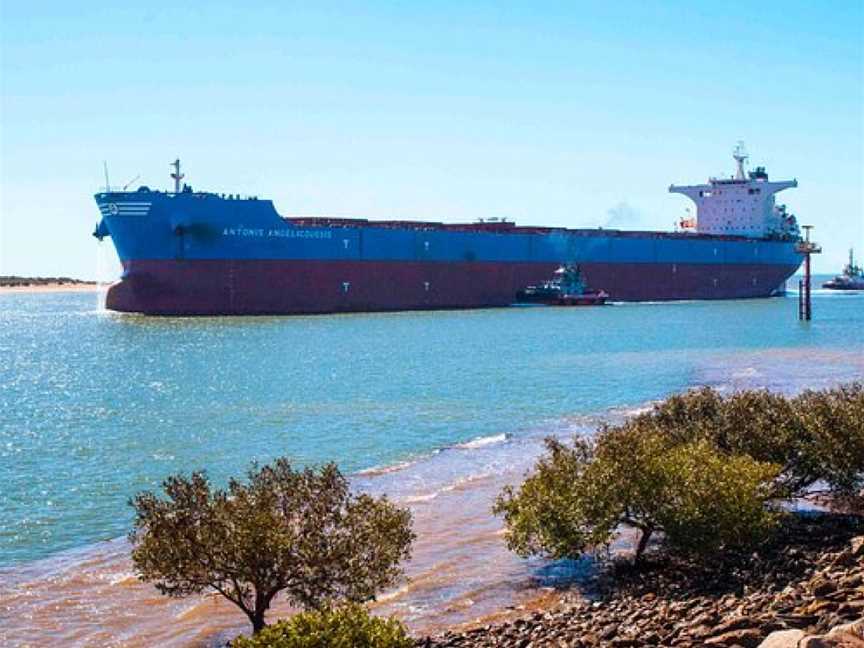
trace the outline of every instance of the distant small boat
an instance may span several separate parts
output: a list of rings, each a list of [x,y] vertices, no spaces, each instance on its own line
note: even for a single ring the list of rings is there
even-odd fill
[[[849,262],[844,268],[842,274],[836,276],[831,280],[822,284],[824,288],[836,290],[864,290],[864,269],[854,263],[854,256],[853,249],[849,250]]]
[[[580,268],[575,264],[567,264],[556,269],[554,278],[537,285],[530,285],[517,292],[516,303],[538,304],[568,306],[585,306],[605,304],[609,296],[604,290],[594,291],[588,290],[583,280]]]

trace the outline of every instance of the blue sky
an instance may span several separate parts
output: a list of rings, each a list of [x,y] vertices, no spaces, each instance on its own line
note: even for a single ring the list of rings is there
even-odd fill
[[[526,224],[584,226],[614,223],[623,227],[669,229],[690,204],[685,197],[666,193],[670,183],[696,183],[734,170],[731,151],[737,139],[745,140],[753,164],[765,164],[773,179],[797,178],[801,186],[780,195],[801,221],[814,224],[825,251],[815,269],[838,271],[851,244],[864,256],[864,2],[586,2],[464,3],[444,1],[433,3],[150,3],[120,8],[108,3],[0,2],[0,126],[0,273],[95,276],[95,240],[89,236],[99,215],[91,196],[103,183],[102,160],[108,161],[112,184],[124,184],[137,175],[150,187],[168,187],[168,162],[179,155],[194,188],[270,196],[281,213],[460,221],[502,215]]]

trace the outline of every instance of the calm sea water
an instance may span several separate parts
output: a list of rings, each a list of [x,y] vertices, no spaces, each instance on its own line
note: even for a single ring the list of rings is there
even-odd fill
[[[28,601],[47,599],[52,588],[70,587],[80,594],[88,563],[106,586],[91,595],[114,599],[128,576],[125,542],[113,540],[127,533],[132,515],[126,500],[137,491],[154,488],[170,473],[204,468],[217,483],[242,472],[250,462],[286,455],[303,464],[336,460],[360,488],[389,494],[414,507],[421,535],[411,573],[429,586],[394,594],[390,607],[420,627],[432,610],[472,608],[480,599],[501,602],[490,577],[522,578],[534,568],[507,556],[501,545],[499,524],[489,518],[489,503],[501,484],[518,478],[536,456],[542,436],[582,433],[597,423],[693,385],[710,384],[726,389],[758,385],[789,392],[856,379],[864,376],[864,295],[815,293],[813,323],[795,321],[796,297],[749,301],[614,305],[602,308],[542,308],[276,318],[155,319],[99,312],[95,293],[0,294],[0,616],[14,605],[12,590],[31,590]],[[45,637],[82,644],[147,635],[139,626],[105,635],[45,629]],[[480,554],[487,562],[468,591],[453,584],[464,580]],[[196,644],[203,636],[150,634],[161,643]],[[151,601],[136,582],[126,600]],[[233,617],[213,631],[242,622]],[[469,618],[477,608],[446,620]],[[463,537],[452,537],[456,522]]]

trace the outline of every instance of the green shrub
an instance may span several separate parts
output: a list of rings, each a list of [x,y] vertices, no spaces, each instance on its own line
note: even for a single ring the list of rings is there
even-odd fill
[[[816,484],[823,484],[832,495],[860,508],[858,495],[864,485],[864,385],[858,383],[821,391],[806,391],[794,399],[762,390],[743,391],[724,397],[708,387],[672,396],[645,413],[616,426],[601,428],[592,440],[579,439],[570,445],[547,439],[547,452],[518,489],[506,488],[496,501],[493,511],[505,517],[507,546],[521,555],[545,555],[553,558],[572,557],[612,542],[622,524],[642,531],[635,556],[641,556],[654,532],[661,532],[667,545],[679,551],[706,555],[723,548],[747,548],[765,539],[777,525],[782,501],[808,494]]]
[[[604,520],[602,506],[608,506],[610,518],[615,516],[612,503],[598,497],[592,488],[593,484],[584,477],[591,462],[593,449],[585,441],[577,439],[571,447],[553,439],[546,439],[547,454],[539,459],[533,474],[527,478],[517,491],[508,486],[497,499],[493,511],[504,518],[507,529],[506,540],[509,548],[523,556],[543,554],[555,559],[577,556],[590,546],[602,545],[609,542],[614,519]]]
[[[777,464],[782,467],[775,485],[777,497],[801,497],[818,482],[825,484],[833,493],[846,495],[861,489],[864,476],[864,384],[855,383],[821,391],[806,391],[793,399],[762,390],[742,391],[723,399],[716,391],[705,388],[670,397],[651,412],[637,417],[636,422],[657,426],[674,442],[682,443],[704,440],[710,442],[720,451],[728,454],[749,456],[757,460]]]
[[[265,628],[251,637],[239,637],[231,643],[232,648],[410,648],[413,644],[402,624],[394,618],[386,619],[370,615],[364,607],[359,605],[350,605],[344,607],[302,612]]]
[[[864,478],[864,384],[859,383],[825,391],[806,391],[796,399],[798,415],[807,433],[799,451],[806,459],[807,472],[801,471],[801,480],[805,488],[818,481],[824,482],[833,493],[845,496],[861,491]]]
[[[729,456],[719,453],[707,441],[673,447],[658,462],[658,472],[662,475],[656,517],[658,527],[664,534],[666,542],[674,549],[691,554],[713,553],[721,549],[745,549],[760,543],[769,537],[780,521],[781,513],[769,504],[773,494],[773,482],[779,471],[778,465],[755,461],[747,456]]]
[[[400,562],[408,558],[413,537],[410,512],[385,498],[351,494],[347,480],[333,463],[316,469],[295,470],[286,459],[277,459],[271,466],[252,466],[245,482],[231,479],[226,490],[212,488],[204,473],[171,476],[163,483],[164,498],[150,492],[139,493],[131,502],[136,514],[131,538],[133,562],[140,577],[168,596],[181,597],[212,588],[240,608],[248,617],[255,632],[265,627],[265,615],[277,593],[298,607],[319,609],[343,602],[362,602],[374,598],[377,592],[395,583],[401,575]]]
[[[507,546],[521,555],[543,555],[553,558],[576,557],[587,551],[611,543],[622,524],[641,531],[636,556],[640,558],[653,534],[660,531],[669,546],[691,553],[706,553],[722,548],[751,547],[765,538],[779,521],[779,513],[767,506],[779,467],[747,457],[725,455],[706,442],[675,443],[656,429],[643,422],[602,429],[592,444],[582,439],[569,446],[547,439],[547,452],[518,490],[506,487],[495,503],[494,512],[505,517]]]

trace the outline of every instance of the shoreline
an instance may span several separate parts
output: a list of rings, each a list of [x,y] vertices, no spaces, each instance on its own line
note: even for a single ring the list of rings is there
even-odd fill
[[[864,534],[864,518],[836,513],[797,514],[787,520],[782,537],[749,556],[727,556],[712,565],[688,563],[658,552],[639,569],[624,563],[612,563],[598,576],[598,596],[592,601],[567,591],[511,619],[498,620],[415,639],[417,648],[481,648],[485,646],[611,646],[632,647],[670,645],[686,648],[704,646],[757,648],[769,639],[773,648],[790,648],[797,645],[854,646],[864,638]],[[832,643],[840,635],[849,635],[850,643]]]
[[[62,283],[55,282],[41,284],[18,285],[10,286],[0,286],[0,295],[5,294],[25,294],[48,293],[73,292],[96,292],[100,290],[99,285],[94,282]]]

